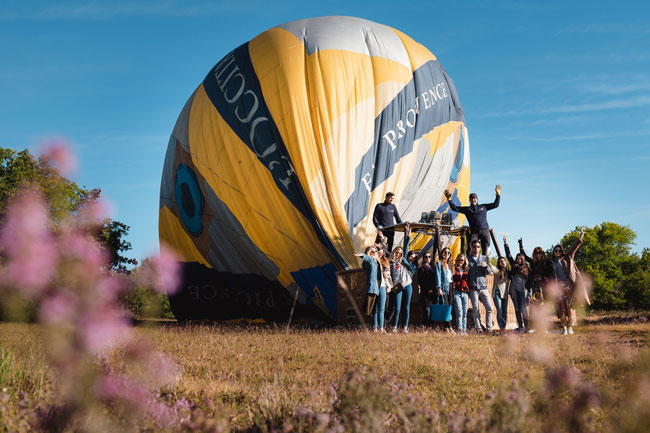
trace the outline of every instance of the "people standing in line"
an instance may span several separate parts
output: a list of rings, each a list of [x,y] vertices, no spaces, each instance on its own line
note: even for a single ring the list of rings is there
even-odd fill
[[[471,193],[469,197],[469,206],[456,206],[451,200],[452,195],[449,190],[445,190],[444,194],[448,201],[449,207],[454,211],[465,215],[467,219],[470,230],[468,234],[468,249],[471,255],[471,246],[474,241],[479,239],[483,254],[488,254],[488,250],[490,245],[490,238],[489,225],[487,221],[487,212],[499,206],[501,190],[501,186],[497,184],[495,187],[496,197],[493,203],[485,204],[478,204],[478,199],[476,193]]]
[[[507,321],[508,300],[510,288],[510,273],[508,269],[508,260],[502,256],[497,259],[497,266],[488,263],[492,270],[493,276],[493,294],[492,296],[497,314],[497,321],[501,334],[505,332]]]
[[[448,246],[443,248],[437,248],[440,252],[439,259],[435,264],[436,278],[436,292],[437,296],[442,298],[447,305],[452,305],[453,299],[453,294],[450,289],[452,277],[451,262],[450,264],[451,256],[451,251]],[[447,332],[454,332],[451,326],[451,322],[447,322],[444,327],[447,329]]]
[[[468,286],[469,277],[467,260],[465,254],[461,253],[457,255],[454,265],[452,280],[452,284],[454,300],[454,307],[456,318],[457,331],[462,335],[466,335],[467,315],[469,299],[469,284]]]
[[[375,207],[373,214],[373,223],[377,229],[383,232],[387,239],[387,246],[389,251],[392,251],[395,233],[394,230],[382,230],[386,227],[396,224],[401,224],[402,222],[397,209],[394,203],[395,197],[395,193],[389,192],[385,195],[385,199],[383,203],[378,203]],[[374,241],[377,242],[378,238]]]
[[[515,260],[512,258],[509,246],[507,242],[507,238],[505,235],[503,239],[507,259],[510,262],[511,268],[510,278],[511,276],[510,292],[513,300],[518,327],[515,332],[522,333],[527,332],[528,313],[526,308],[528,295],[527,290],[527,282],[530,271],[526,262],[524,254],[518,253]]]
[[[570,311],[574,303],[574,292],[577,283],[581,283],[581,277],[574,260],[575,254],[581,245],[585,233],[582,229],[580,234],[567,253],[565,253],[561,245],[556,245],[553,249],[553,257],[552,261],[555,281],[558,286],[559,291],[556,310],[558,318],[562,327],[561,334],[573,334],[573,327],[567,323],[570,318]]]
[[[485,327],[488,332],[492,332],[492,305],[490,302],[490,292],[488,291],[486,278],[488,274],[492,274],[492,270],[488,265],[490,258],[481,254],[481,242],[475,239],[472,243],[472,252],[467,258],[467,262],[469,274],[469,296],[472,303],[472,315],[474,319],[474,329],[478,332],[483,332],[483,328],[481,324],[481,314],[479,310],[479,301],[485,308]]]
[[[406,223],[405,230],[404,243],[404,247],[397,247],[393,250],[391,258],[391,273],[394,289],[394,294],[391,301],[395,304],[395,314],[393,332],[397,332],[398,323],[403,301],[407,304],[404,307],[405,315],[404,332],[408,334],[408,327],[410,312],[410,302],[412,295],[412,283],[416,268],[415,260],[416,254],[410,255],[409,250],[410,235],[411,231],[409,223]]]

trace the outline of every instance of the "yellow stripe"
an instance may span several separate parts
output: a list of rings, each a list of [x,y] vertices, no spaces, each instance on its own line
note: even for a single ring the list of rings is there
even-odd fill
[[[415,70],[430,60],[436,60],[436,56],[431,53],[426,47],[416,42],[405,34],[395,29],[391,29],[395,32],[402,42],[408,54],[412,70]]]
[[[212,267],[199,251],[196,247],[193,241],[187,234],[181,223],[175,215],[166,206],[162,206],[159,212],[159,237],[161,242],[170,246],[179,255],[184,262],[198,262],[212,269]]]
[[[231,129],[216,110],[207,96],[204,87],[200,86],[195,95],[189,119],[189,138],[193,162],[217,195],[242,225],[247,235],[258,248],[279,266],[280,272],[277,278],[285,286],[295,282],[289,272],[330,263],[330,259],[325,249],[317,238],[311,225],[284,195],[278,189],[269,171]]]

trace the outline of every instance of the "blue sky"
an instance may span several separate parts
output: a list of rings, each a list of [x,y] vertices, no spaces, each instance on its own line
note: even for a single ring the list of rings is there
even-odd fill
[[[210,1],[3,1],[0,5],[0,146],[35,150],[45,137],[62,136],[73,142],[82,167],[72,179],[88,187],[99,187],[115,207],[113,217],[130,226],[131,256],[139,259],[157,250],[159,190],[163,159],[170,132],[186,100],[214,64],[233,49],[271,27],[295,19],[328,15],[352,15],[395,27],[429,48],[439,59],[455,83],[466,116],[471,148],[472,189],[481,201],[492,201],[496,182],[504,186],[501,206],[488,215],[495,232],[508,232],[513,240],[522,236],[527,247],[538,245],[548,248],[576,225],[592,226],[607,220],[628,225],[638,234],[636,252],[650,245],[650,202],[647,191],[650,181],[650,6],[647,2],[413,1],[409,2],[361,1],[295,2],[251,1],[224,2]]]

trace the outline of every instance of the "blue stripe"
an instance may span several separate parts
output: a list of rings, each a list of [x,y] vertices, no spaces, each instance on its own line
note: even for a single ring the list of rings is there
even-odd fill
[[[330,264],[322,266],[318,266],[297,271],[290,273],[298,285],[313,303],[315,296],[315,288],[318,287],[323,299],[325,306],[332,314],[336,320],[337,314],[337,286],[336,269]]]
[[[414,71],[413,77],[377,117],[375,123],[374,143],[364,155],[355,170],[355,189],[345,205],[350,233],[366,215],[368,209],[370,193],[392,175],[396,164],[405,156],[412,152],[414,142],[436,127],[452,121],[464,121],[464,114],[459,102],[453,83],[439,63],[433,60],[426,63]]]
[[[245,43],[224,57],[210,72],[202,82],[207,95],[219,113],[246,146],[257,155],[259,160],[271,174],[278,188],[311,224],[318,238],[336,262],[343,268],[346,264],[319,223],[294,170],[290,157],[279,131],[264,100],[260,84],[253,67],[249,54],[248,43]]]

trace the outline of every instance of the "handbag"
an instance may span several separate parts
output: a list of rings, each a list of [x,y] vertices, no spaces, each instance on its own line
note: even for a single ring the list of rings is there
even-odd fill
[[[451,305],[448,305],[447,306],[443,296],[438,296],[436,303],[430,306],[430,320],[433,321],[443,322],[447,322],[451,321]]]
[[[405,287],[401,284],[403,283],[396,283],[392,288],[392,293],[397,294],[401,292],[404,288]]]
[[[371,294],[367,294],[365,300],[365,313],[369,318],[372,314],[374,307],[375,302],[377,295]]]

